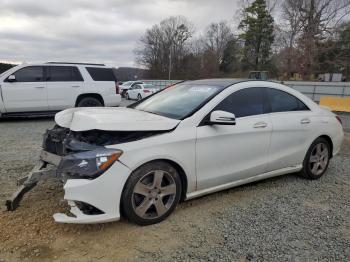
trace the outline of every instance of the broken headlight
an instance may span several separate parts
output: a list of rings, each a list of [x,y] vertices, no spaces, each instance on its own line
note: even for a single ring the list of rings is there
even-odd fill
[[[82,178],[93,179],[99,176],[105,172],[113,163],[119,159],[123,152],[120,150],[103,148],[99,148],[91,151],[87,151],[69,155],[63,157],[58,167],[58,172],[63,173],[69,177]]]

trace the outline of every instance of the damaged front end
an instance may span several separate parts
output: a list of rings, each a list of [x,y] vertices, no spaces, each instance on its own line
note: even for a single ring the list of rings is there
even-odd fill
[[[109,148],[105,146],[135,141],[159,134],[168,131],[108,131],[98,130],[82,131],[76,132],[64,127],[56,126],[52,129],[46,131],[43,141],[43,149],[41,153],[39,162],[28,176],[22,178],[17,181],[18,189],[9,200],[6,201],[7,209],[11,211],[15,210],[19,205],[23,195],[37,185],[41,179],[51,177],[58,177],[65,185],[65,191],[68,180],[71,185],[79,181],[85,181],[94,180],[106,172],[119,158],[123,153],[121,150]],[[71,208],[71,213],[84,218],[91,214],[98,215],[103,215],[103,211],[91,204],[83,201],[67,201]],[[62,222],[70,222],[69,217],[63,214],[55,214],[55,220]],[[92,221],[88,219],[85,221]]]

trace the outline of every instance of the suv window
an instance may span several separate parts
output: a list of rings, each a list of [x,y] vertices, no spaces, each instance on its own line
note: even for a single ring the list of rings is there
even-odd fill
[[[286,92],[280,90],[269,88],[267,88],[267,93],[271,109],[271,112],[279,112],[298,111],[302,111],[309,110],[309,109],[304,103],[294,96]]]
[[[77,67],[69,66],[50,66],[49,68],[47,81],[53,81],[57,82],[66,81],[83,81],[83,79]]]
[[[90,67],[86,67],[87,70],[90,75],[94,81],[117,81],[117,79],[114,74],[112,69],[110,68],[102,68]]]
[[[264,96],[264,89],[259,87],[255,88],[248,88],[237,91],[233,93],[223,100],[214,110],[220,110],[229,112],[235,114],[236,117],[242,117],[262,114],[266,113],[266,108]]]
[[[41,66],[30,66],[20,69],[14,73],[16,80],[16,82],[41,82],[45,81],[43,79],[43,67]]]

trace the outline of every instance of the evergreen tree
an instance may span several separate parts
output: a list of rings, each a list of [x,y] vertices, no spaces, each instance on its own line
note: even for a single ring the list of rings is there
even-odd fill
[[[227,74],[235,72],[239,70],[239,60],[238,56],[240,48],[237,43],[237,41],[233,39],[234,40],[231,40],[227,43],[223,52],[223,56],[222,61],[220,65],[220,71],[221,71]]]
[[[251,5],[243,10],[243,17],[238,28],[243,31],[239,38],[245,43],[242,52],[242,69],[247,70],[251,69],[258,70],[264,70],[270,61],[271,55],[271,48],[274,41],[274,20],[267,8],[265,0],[255,0]]]

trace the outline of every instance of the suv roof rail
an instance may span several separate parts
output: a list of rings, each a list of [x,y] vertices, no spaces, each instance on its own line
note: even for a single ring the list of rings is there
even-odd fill
[[[65,62],[48,62],[45,64],[65,64],[80,65],[86,65],[101,66],[105,66],[105,64],[89,63],[81,63]]]

